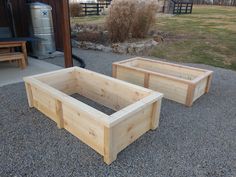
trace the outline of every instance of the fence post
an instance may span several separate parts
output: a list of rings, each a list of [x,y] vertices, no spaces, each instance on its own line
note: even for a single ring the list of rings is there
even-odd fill
[[[188,2],[186,5],[185,13],[187,14],[188,8]]]
[[[174,15],[175,13],[176,3],[174,3],[173,12]]]
[[[97,15],[99,15],[99,3],[97,3]]]
[[[192,12],[192,10],[193,4],[192,2],[190,10],[190,15]]]
[[[180,10],[179,14],[183,13],[182,12],[182,3],[180,3]]]
[[[85,16],[87,16],[87,4],[85,2]]]

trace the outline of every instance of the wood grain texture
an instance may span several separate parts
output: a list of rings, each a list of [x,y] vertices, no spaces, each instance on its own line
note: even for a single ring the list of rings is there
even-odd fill
[[[21,69],[27,68],[26,67],[27,64],[28,66],[28,60],[26,46],[26,42],[24,41],[3,41],[5,42],[0,42],[0,47],[1,49],[6,48],[14,49],[16,47],[21,47],[22,51],[20,52],[11,52],[11,49],[9,52],[0,54],[0,61],[10,61],[17,60],[19,62]]]
[[[118,62],[112,63],[117,67],[115,72],[116,78],[138,85],[146,87],[159,92],[163,93],[165,98],[184,104],[188,106],[192,105],[193,101],[197,100],[201,96],[209,91],[212,76],[213,72],[208,70],[201,69],[187,66],[154,60],[138,57],[126,60]]]
[[[24,78],[26,84],[27,94],[30,106],[33,106],[58,124],[58,128],[64,128],[100,154],[104,156],[104,162],[107,164],[111,164],[117,158],[117,154],[149,130],[158,127],[159,121],[162,94],[150,90],[145,88],[130,84],[126,82],[83,69],[76,67],[65,69],[57,71],[37,75]],[[84,103],[69,96],[66,87],[62,86],[68,84],[70,88],[74,88],[70,90],[76,91],[80,94],[108,107],[115,109],[118,111],[111,115],[107,115]]]

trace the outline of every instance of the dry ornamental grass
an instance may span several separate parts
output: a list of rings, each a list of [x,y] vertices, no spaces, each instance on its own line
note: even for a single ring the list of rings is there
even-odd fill
[[[70,3],[69,8],[70,6],[70,16],[73,17],[77,17],[82,16],[83,10],[83,8],[81,4],[77,3]]]
[[[146,34],[151,26],[155,21],[155,18],[158,7],[157,2],[153,0],[148,1],[140,0],[114,0],[111,5],[110,7],[109,14],[106,20],[107,29],[108,29],[111,41],[114,42],[122,42],[129,38],[130,36],[138,38],[143,38]]]

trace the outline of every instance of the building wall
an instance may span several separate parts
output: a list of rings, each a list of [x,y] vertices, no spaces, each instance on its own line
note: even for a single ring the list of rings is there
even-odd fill
[[[28,37],[29,35],[29,13],[28,6],[26,2],[26,0],[11,0],[13,9],[13,14],[15,21],[16,28],[16,32],[18,37]],[[57,50],[63,50],[62,29],[61,31],[62,27],[61,19],[63,18],[61,14],[62,9],[60,1],[64,1],[62,0],[32,0],[32,2],[38,1],[41,2],[46,3],[52,6],[53,24],[54,25],[55,41]],[[7,17],[6,10],[3,5],[3,0],[0,0],[0,26],[5,26],[10,25],[6,17]]]

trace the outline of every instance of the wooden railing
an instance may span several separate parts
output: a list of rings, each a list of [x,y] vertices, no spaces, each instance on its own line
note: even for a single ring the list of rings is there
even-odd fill
[[[173,3],[174,4],[173,9],[173,14],[191,14],[192,12],[193,3],[191,2],[183,2],[177,1],[179,2],[172,0],[171,0]]]
[[[111,4],[111,0],[108,0],[104,2],[94,3],[79,3],[82,5],[83,11],[83,15],[85,16],[96,15],[100,15],[100,12],[105,8],[109,8],[107,7]]]

